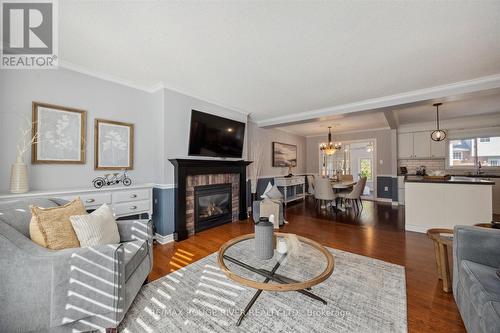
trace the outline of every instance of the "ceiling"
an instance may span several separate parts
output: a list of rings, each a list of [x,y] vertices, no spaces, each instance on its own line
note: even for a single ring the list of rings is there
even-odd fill
[[[376,129],[389,128],[389,126],[383,112],[360,112],[358,113],[337,115],[323,118],[310,122],[291,125],[276,128],[294,134],[305,136],[327,135],[328,131],[328,127],[332,125],[332,134],[343,132],[348,132],[361,131],[371,129]]]
[[[398,126],[432,122],[436,121],[436,110],[432,103],[440,102],[444,103],[440,106],[440,120],[446,120],[457,119],[467,117],[491,115],[492,114],[500,115],[500,89],[487,92],[477,93],[459,96],[452,96],[439,100],[420,102],[395,108],[390,110]],[[390,128],[390,124],[384,112],[385,110],[378,111],[360,112],[331,116],[320,118],[312,121],[279,127],[276,127],[287,132],[303,136],[307,136],[326,135],[328,126],[332,126],[332,132],[337,133],[372,130],[377,129],[386,129]]]
[[[279,117],[467,80],[500,73],[500,1],[459,1],[447,2],[365,1],[298,2],[278,1],[201,2],[197,1],[168,2],[150,1],[60,1],[59,29],[60,37],[59,49],[62,62],[129,81],[142,86],[152,87],[161,82],[168,88],[249,113],[255,121]]]
[[[472,116],[491,114],[500,112],[500,93],[486,95],[470,96],[460,100],[442,101],[444,103],[439,107],[440,115],[440,119],[444,120]],[[435,121],[436,117],[436,109],[431,105],[434,104],[430,102],[427,104],[412,106],[394,111],[399,124],[401,125],[425,122]]]

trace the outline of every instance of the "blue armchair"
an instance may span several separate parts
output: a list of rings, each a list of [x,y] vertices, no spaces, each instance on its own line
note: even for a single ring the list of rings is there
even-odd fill
[[[500,266],[500,230],[485,228],[465,226],[455,226],[454,231],[453,258],[453,289],[454,297],[467,330],[471,333],[500,333],[500,277],[496,274]]]

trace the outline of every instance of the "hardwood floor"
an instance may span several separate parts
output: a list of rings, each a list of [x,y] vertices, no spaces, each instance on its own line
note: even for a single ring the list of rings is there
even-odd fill
[[[281,228],[280,231],[299,234],[317,241],[326,246],[370,257],[405,266],[406,270],[408,325],[409,332],[466,332],[452,295],[443,292],[441,282],[438,280],[432,242],[423,234],[404,231],[404,208],[384,203],[364,202],[364,209],[358,216],[350,212],[337,214],[322,212],[314,207],[312,199],[289,207],[287,211],[287,219],[290,223]],[[201,232],[184,241],[154,246],[154,267],[149,279],[153,280],[217,251],[221,244],[239,235],[253,232],[253,222],[248,220],[228,224]]]

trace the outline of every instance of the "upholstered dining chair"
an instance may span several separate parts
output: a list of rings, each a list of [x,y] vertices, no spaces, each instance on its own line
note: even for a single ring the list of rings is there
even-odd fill
[[[307,176],[308,190],[308,194],[310,195],[314,195],[315,191],[314,190],[314,181],[315,177],[313,175],[309,175]]]
[[[353,181],[353,175],[349,174],[345,174],[347,175],[340,175],[340,180],[343,181]]]
[[[345,174],[347,175],[340,175],[339,179],[340,179],[341,182],[351,182],[355,179],[353,179],[353,175],[349,174]],[[352,187],[348,187],[344,189],[340,189],[336,191],[338,197],[340,197],[340,194],[346,194],[351,192],[352,191]]]
[[[360,177],[359,181],[356,183],[351,191],[347,193],[338,193],[338,195],[344,202],[346,201],[350,203],[352,207],[354,207],[352,204],[353,202],[358,212],[359,211],[361,211],[363,207],[361,196],[363,193],[366,184],[367,178],[365,177]]]
[[[315,177],[314,182],[314,195],[317,203],[319,199],[320,206],[322,202],[328,202],[332,203],[332,207],[337,197],[333,189],[329,178],[317,177]]]

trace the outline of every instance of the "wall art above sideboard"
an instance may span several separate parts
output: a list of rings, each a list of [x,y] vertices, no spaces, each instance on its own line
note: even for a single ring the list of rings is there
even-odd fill
[[[273,142],[272,145],[273,145],[272,150],[273,156],[272,163],[273,167],[297,167],[297,146],[295,145],[277,142]]]
[[[32,120],[26,119],[27,126],[21,127],[19,137],[17,141],[17,156],[16,161],[12,166],[9,189],[11,193],[26,193],[29,189],[28,169],[24,161],[23,154],[31,148],[31,164],[86,164],[86,148],[87,144],[86,133],[87,111],[70,107],[38,102],[32,102]],[[134,163],[134,124],[111,120],[95,119],[94,134],[94,170],[132,170]]]
[[[99,119],[95,119],[94,130],[95,158],[94,156],[95,170],[128,170],[133,169],[134,143],[134,125],[130,123],[119,122],[115,121]]]
[[[32,138],[36,138],[32,144],[32,164],[86,164],[86,125],[87,111],[74,108],[45,103],[32,102]],[[134,124],[112,120],[95,119],[94,124],[94,170],[133,170],[134,158]]]
[[[50,104],[44,103],[32,102],[32,136],[39,138],[32,144],[32,164],[54,163],[63,164],[85,164],[86,146],[86,122],[87,112],[83,110]]]

